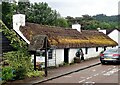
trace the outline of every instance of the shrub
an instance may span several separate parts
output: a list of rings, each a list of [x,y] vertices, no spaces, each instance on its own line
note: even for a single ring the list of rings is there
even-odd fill
[[[45,75],[44,71],[40,71],[36,70],[38,71],[32,71],[27,73],[27,76],[30,77],[43,77],[41,76]]]
[[[17,79],[21,79],[25,77],[26,73],[30,71],[32,68],[33,70],[32,65],[30,59],[29,53],[28,55],[27,52],[23,50],[18,50],[20,51],[16,51],[8,52],[4,54],[4,58],[8,60],[9,65],[15,70],[14,74],[17,76],[13,78]]]
[[[3,67],[2,70],[2,80],[6,80],[6,81],[10,80],[14,79],[12,78],[16,76],[13,74],[13,69],[9,66],[5,66],[7,67]]]

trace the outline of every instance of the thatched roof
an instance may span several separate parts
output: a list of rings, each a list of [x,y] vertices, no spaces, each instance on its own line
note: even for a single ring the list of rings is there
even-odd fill
[[[51,46],[53,45],[57,47],[58,48],[72,48],[87,47],[91,47],[106,46],[116,46],[117,44],[117,43],[104,34],[100,32],[96,31],[83,30],[82,33],[81,33],[74,29],[68,29],[57,27],[44,26],[42,25],[31,23],[26,23],[26,26],[22,27],[20,27],[20,29],[24,36],[30,41],[32,41],[32,38],[37,35],[47,35],[48,37],[49,43],[50,41]]]

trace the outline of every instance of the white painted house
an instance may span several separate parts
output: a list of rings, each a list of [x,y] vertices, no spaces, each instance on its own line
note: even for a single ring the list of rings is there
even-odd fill
[[[64,63],[72,63],[74,59],[76,53],[80,48],[82,49],[84,54],[84,58],[86,59],[98,56],[100,52],[108,48],[112,48],[112,47],[117,45],[117,43],[110,38],[108,36],[101,32],[89,30],[81,30],[79,25],[78,24],[73,26],[74,28],[75,29],[67,29],[59,27],[56,27],[41,25],[33,23],[25,23],[25,15],[19,14],[17,14],[13,16],[13,28],[29,45],[35,49],[35,51],[40,50],[39,47],[41,41],[38,39],[33,38],[39,35],[46,35],[48,38],[49,44],[51,45],[51,49],[49,49],[47,54],[48,56],[48,66],[57,66]],[[41,53],[40,55],[42,56],[45,55]],[[78,28],[75,28],[76,26]],[[36,40],[33,40],[34,39]]]
[[[100,30],[98,31],[102,32],[107,35],[112,39],[118,43],[118,46],[120,46],[120,29],[109,29],[105,30]]]

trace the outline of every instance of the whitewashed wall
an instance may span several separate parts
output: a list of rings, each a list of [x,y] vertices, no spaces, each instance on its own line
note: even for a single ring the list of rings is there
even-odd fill
[[[64,49],[56,49],[56,64],[58,65],[63,63],[64,61]]]
[[[69,63],[72,63],[73,60],[76,55],[75,55],[78,49],[69,49]]]
[[[59,64],[63,64],[64,60],[64,49],[55,49],[54,48],[53,53],[52,59],[48,59],[48,67],[53,66],[58,66]],[[98,47],[98,51],[96,53],[96,48],[88,48],[88,51],[86,55],[85,52],[85,48],[82,48],[84,54],[84,58],[87,59],[95,57],[99,55],[101,51],[104,51],[104,48],[102,47]],[[76,48],[72,49],[69,49],[69,55],[68,53],[69,59],[69,63],[73,63],[71,62],[75,59],[73,58],[77,55],[75,55],[79,48],[74,49]],[[113,47],[108,47],[105,49],[109,49]],[[32,58],[34,58],[34,55],[32,55]]]
[[[85,52],[85,48],[82,48],[84,54],[84,58],[87,59],[91,58],[96,57],[99,55],[102,50],[105,50],[101,47],[98,47],[98,51],[96,53],[96,48],[88,48],[88,51],[86,55]]]
[[[117,30],[112,31],[109,35],[108,33],[108,36],[119,44],[120,47],[120,32]]]

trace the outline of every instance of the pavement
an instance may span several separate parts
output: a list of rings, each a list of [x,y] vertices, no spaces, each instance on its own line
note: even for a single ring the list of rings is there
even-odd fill
[[[39,78],[35,78],[29,79],[19,80],[11,82],[10,82],[7,84],[13,85],[14,84],[15,85],[19,83],[21,85],[21,84],[24,85],[22,84],[27,85],[25,84],[29,85],[33,85],[45,82],[46,81],[61,77],[62,76],[70,74],[75,72],[89,68],[93,66],[99,65],[100,63],[100,62],[99,58],[93,58],[95,59],[91,59],[83,61],[79,63],[71,64],[73,65],[68,65],[60,67],[52,68],[53,69],[48,69],[48,76],[47,77]]]

